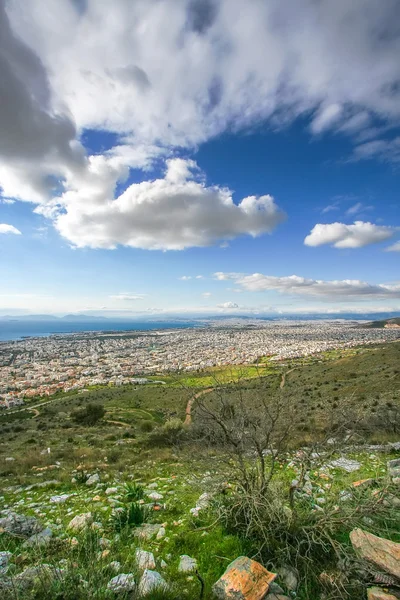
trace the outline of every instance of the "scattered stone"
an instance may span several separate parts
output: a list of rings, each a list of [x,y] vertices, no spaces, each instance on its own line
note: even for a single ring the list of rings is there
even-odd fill
[[[155,561],[153,553],[139,549],[137,549],[135,555],[137,566],[139,570],[143,570],[149,569],[154,570],[156,567]]]
[[[347,459],[343,457],[340,458],[333,461],[332,460],[331,466],[335,468],[339,468],[349,473],[359,470],[361,466],[361,463],[355,460]]]
[[[117,594],[125,594],[134,590],[135,588],[135,583],[134,576],[131,572],[127,574],[120,574],[113,578],[108,582],[107,589]]]
[[[34,567],[30,567],[25,570],[14,578],[15,585],[24,589],[29,589],[39,585],[43,588],[45,588],[52,584],[56,579],[62,579],[64,573],[62,569],[53,567],[47,564],[42,564]]]
[[[99,544],[101,548],[106,549],[104,548],[108,548],[111,546],[111,542],[109,539],[105,538],[100,538],[99,540]]]
[[[372,587],[367,590],[367,599],[370,600],[397,600],[397,597],[391,594],[384,591],[380,588],[376,587]]]
[[[161,524],[153,524],[145,523],[135,529],[134,533],[135,537],[140,539],[149,540],[156,536],[161,528]]]
[[[108,496],[109,495],[117,494],[118,492],[118,488],[116,487],[110,487],[105,490],[105,494]]]
[[[148,498],[149,498],[154,501],[157,501],[162,499],[163,497],[163,495],[157,492],[151,492],[147,494]]]
[[[5,462],[14,462],[15,460],[15,458],[13,457],[7,457],[3,460],[5,460]]]
[[[39,533],[32,536],[25,542],[24,541],[23,547],[43,547],[49,545],[50,541],[53,536],[53,532],[50,528],[46,528]]]
[[[70,522],[68,525],[68,529],[70,529],[74,531],[80,531],[84,529],[90,525],[93,521],[92,513],[88,512],[89,513],[84,513],[80,515],[76,515]]]
[[[167,583],[164,579],[157,571],[146,569],[143,574],[140,580],[139,587],[139,594],[143,596],[155,591],[167,591],[168,587]]]
[[[239,557],[230,564],[223,575],[214,585],[212,589],[215,596],[221,600],[262,600],[268,592],[271,584],[275,579],[277,575],[268,571],[261,564],[246,557]]]
[[[91,486],[96,484],[100,482],[100,478],[99,474],[96,473],[92,475],[87,479],[86,484],[87,486]]]
[[[160,527],[160,528],[156,536],[156,539],[159,540],[165,537],[166,533],[166,531],[164,527]]]
[[[297,572],[292,568],[287,566],[283,566],[278,570],[279,578],[283,583],[288,592],[296,592],[298,585],[298,579]]]
[[[390,477],[400,477],[400,457],[399,459],[390,460],[387,464],[388,468],[388,472]]]
[[[157,489],[158,487],[158,483],[156,482],[152,482],[154,483],[151,483],[147,486],[149,490],[150,489]]]
[[[120,570],[121,569],[121,565],[119,561],[112,561],[109,566],[114,572],[118,573]]]
[[[374,535],[356,527],[350,534],[350,539],[354,549],[362,558],[367,560],[375,565],[379,568],[400,579],[400,544],[388,540]]]
[[[166,569],[168,565],[167,564],[162,558],[160,562],[160,566],[162,569]]]
[[[34,517],[29,517],[12,512],[11,512],[5,517],[0,519],[0,528],[10,534],[25,537],[30,537],[34,534],[38,533],[44,529],[43,525]]]
[[[57,495],[50,497],[50,502],[58,504],[66,502],[72,495],[73,494],[64,494],[60,495]]]
[[[197,568],[197,560],[187,555],[181,555],[179,564],[178,569],[179,572],[191,572],[196,570]]]
[[[12,553],[7,551],[4,551],[0,552],[0,576],[5,575],[8,571],[9,567],[9,563],[12,556]]]

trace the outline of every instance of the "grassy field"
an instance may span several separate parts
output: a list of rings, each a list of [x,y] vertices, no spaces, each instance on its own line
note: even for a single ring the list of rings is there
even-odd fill
[[[48,590],[40,589],[30,596],[18,595],[18,599],[34,598],[46,600],[105,599],[111,596],[106,590],[107,582],[115,575],[109,565],[113,560],[121,563],[121,573],[136,573],[135,548],[153,551],[158,569],[172,587],[170,593],[161,597],[179,599],[200,598],[200,585],[196,576],[179,574],[177,567],[181,553],[196,557],[205,585],[205,599],[212,599],[211,588],[231,560],[242,554],[256,557],[273,570],[279,568],[280,548],[261,552],[259,542],[226,524],[218,516],[227,497],[222,491],[232,475],[232,458],[223,447],[204,444],[187,434],[181,443],[159,443],[153,435],[173,420],[184,420],[188,401],[199,391],[212,387],[217,389],[206,396],[212,406],[222,394],[227,404],[236,405],[242,401],[251,407],[257,398],[287,398],[292,406],[297,429],[292,441],[292,448],[279,457],[274,478],[274,489],[279,490],[279,501],[285,509],[292,479],[298,477],[295,448],[316,438],[323,429],[327,414],[335,414],[344,404],[363,414],[368,426],[359,432],[370,442],[400,441],[400,343],[327,352],[318,356],[286,361],[285,366],[266,363],[266,367],[215,369],[211,373],[160,377],[167,383],[137,386],[106,387],[81,393],[62,395],[37,408],[39,415],[29,411],[0,414],[0,500],[2,508],[11,508],[21,514],[34,516],[53,529],[54,535],[51,543],[40,550],[22,548],[23,540],[0,532],[0,551],[9,550],[13,555],[12,572],[17,575],[30,566],[46,563],[66,568],[69,580],[61,592],[56,581]],[[338,468],[326,468],[326,459],[315,460],[310,471],[310,484],[316,493],[301,501],[300,521],[310,528],[320,512],[336,506],[349,512],[371,499],[369,491],[353,492],[348,504],[341,503],[341,496],[358,480],[371,477],[376,483],[372,490],[377,497],[393,498],[399,494],[387,480],[386,462],[400,453],[372,453],[361,448],[346,452],[346,457],[360,462],[358,471],[349,474]],[[146,522],[164,524],[164,537],[139,542],[134,536],[135,527],[128,527],[121,532],[115,528],[115,508],[124,509],[129,505],[126,488],[135,481],[145,488],[153,483],[162,495],[161,508],[146,517]],[[400,541],[399,511],[393,511],[390,504],[382,512],[354,518],[351,526],[362,526],[372,532]],[[297,597],[303,600],[318,600],[324,591],[327,598],[337,598],[318,579],[318,572],[335,569],[331,554],[315,561],[315,574],[309,578],[302,574]],[[94,402],[105,407],[105,418],[91,428],[77,423],[73,417],[76,410]],[[99,529],[73,534],[67,528],[73,516],[91,511]],[[348,540],[349,522],[343,519],[343,525],[333,527],[333,536],[351,552]],[[209,507],[196,518],[190,512],[205,491],[214,497]],[[100,482],[90,488],[80,473],[99,474]],[[64,503],[53,503],[50,497],[63,494],[69,495]],[[322,495],[326,498],[324,508],[317,509],[315,498]],[[366,590],[352,590],[352,598],[362,599]],[[193,403],[194,426],[198,425],[200,414]],[[117,488],[111,495],[105,493],[108,487]],[[330,460],[342,454],[333,450]],[[101,546],[103,537],[108,540],[106,548]],[[85,580],[85,588],[75,582]]]

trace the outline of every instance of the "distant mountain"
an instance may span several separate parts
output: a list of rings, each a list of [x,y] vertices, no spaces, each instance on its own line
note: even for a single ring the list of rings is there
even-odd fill
[[[365,324],[359,325],[358,324],[357,328],[384,328],[385,326],[392,325],[396,325],[400,327],[400,317],[395,317],[395,318],[373,321]]]
[[[69,314],[62,317],[60,318],[63,320],[71,321],[76,322],[83,321],[87,322],[94,321],[107,321],[108,319],[107,317],[101,316],[86,315],[78,314]]]
[[[0,321],[58,321],[59,317],[52,315],[47,315],[40,314],[36,315],[10,315],[0,316]]]

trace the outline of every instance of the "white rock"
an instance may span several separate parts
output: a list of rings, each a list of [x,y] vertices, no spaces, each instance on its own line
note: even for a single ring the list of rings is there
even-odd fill
[[[342,457],[338,459],[333,461],[332,460],[331,466],[333,467],[342,469],[349,473],[359,470],[362,464],[357,461]]]
[[[153,553],[139,549],[137,549],[135,553],[136,562],[139,570],[153,569],[157,568],[156,567],[155,561]]]
[[[166,582],[162,576],[156,571],[146,569],[143,574],[140,581],[139,586],[139,595],[146,595],[154,591],[159,590],[167,590],[168,586]]]
[[[67,502],[65,501],[73,495],[71,494],[63,494],[61,495],[57,495],[50,497],[50,501],[51,503],[55,503],[57,504]]]
[[[156,539],[159,540],[165,537],[166,533],[166,531],[164,527],[160,527],[160,528],[156,536]]]
[[[99,474],[96,473],[92,475],[87,479],[86,484],[87,486],[91,486],[96,484],[100,482],[100,478]]]
[[[163,497],[163,495],[157,492],[150,492],[152,493],[148,493],[147,495],[150,499],[154,501],[161,500]]]
[[[108,582],[107,589],[113,592],[118,594],[120,593],[124,594],[131,591],[135,590],[135,583],[134,576],[131,572],[127,574],[120,574],[113,578]]]
[[[89,526],[92,523],[93,519],[92,515],[89,511],[88,513],[84,513],[80,515],[76,515],[70,522],[68,525],[68,529],[70,529],[74,531],[80,531],[85,528]]]
[[[191,572],[197,570],[197,560],[187,555],[181,555],[179,564],[178,569],[179,572]]]
[[[120,571],[121,567],[121,566],[120,562],[116,561],[112,561],[109,566],[114,572],[118,573]]]
[[[112,495],[118,493],[118,488],[116,487],[110,487],[106,489],[105,492],[106,495]]]

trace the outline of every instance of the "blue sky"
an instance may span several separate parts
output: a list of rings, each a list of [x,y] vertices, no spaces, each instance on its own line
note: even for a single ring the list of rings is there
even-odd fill
[[[0,189],[0,315],[24,312],[61,314],[79,312],[111,315],[276,313],[400,311],[400,221],[399,217],[400,105],[398,95],[400,34],[393,27],[397,6],[389,0],[384,7],[355,0],[350,11],[345,2],[316,4],[307,0],[286,4],[232,0],[243,19],[233,24],[226,0],[193,0],[176,4],[169,0],[132,3],[122,0],[113,3],[111,23],[105,6],[91,0],[79,7],[71,0],[49,3],[48,12],[40,11],[38,1],[23,7],[15,0],[6,5],[0,0],[0,54],[7,58],[2,79],[8,87],[0,112]],[[171,24],[167,33],[163,24],[166,14]],[[343,19],[352,27],[351,43]]]

